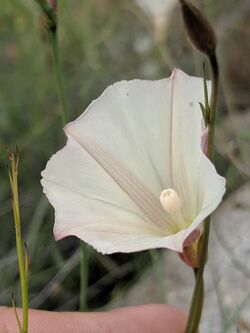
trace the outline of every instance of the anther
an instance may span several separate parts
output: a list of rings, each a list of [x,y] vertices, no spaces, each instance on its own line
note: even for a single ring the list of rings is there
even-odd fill
[[[181,200],[179,196],[175,190],[170,188],[162,191],[160,197],[160,201],[162,205],[167,212],[171,214],[173,214],[179,211],[181,207]]]

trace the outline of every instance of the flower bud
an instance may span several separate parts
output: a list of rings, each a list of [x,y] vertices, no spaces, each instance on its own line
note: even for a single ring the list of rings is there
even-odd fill
[[[194,47],[200,51],[210,57],[215,51],[217,42],[215,33],[212,27],[206,17],[194,6],[185,0],[180,0],[181,7],[184,24],[189,38]]]

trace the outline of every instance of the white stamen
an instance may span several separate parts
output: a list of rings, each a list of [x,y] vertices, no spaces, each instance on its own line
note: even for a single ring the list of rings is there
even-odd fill
[[[167,212],[171,214],[173,214],[179,211],[181,207],[181,200],[179,196],[175,190],[170,188],[162,191],[160,197],[160,201],[162,205]]]

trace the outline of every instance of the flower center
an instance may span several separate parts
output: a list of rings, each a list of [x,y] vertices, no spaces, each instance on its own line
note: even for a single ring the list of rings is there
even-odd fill
[[[175,190],[170,188],[162,191],[160,197],[160,201],[162,205],[167,212],[171,214],[173,214],[177,213],[180,209],[182,204],[179,196]]]

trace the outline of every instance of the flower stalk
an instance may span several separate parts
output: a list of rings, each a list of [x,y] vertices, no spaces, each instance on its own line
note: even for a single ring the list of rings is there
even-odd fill
[[[200,264],[198,269],[196,272],[196,282],[189,314],[189,317],[185,333],[197,332],[201,317],[202,311],[204,294],[203,279],[203,274],[207,259],[208,245],[210,229],[210,225],[211,215],[206,218],[204,224],[204,228],[202,237],[201,241]],[[209,110],[206,110],[209,116],[207,125],[208,129],[207,156],[214,163],[214,138],[215,132],[216,110],[217,102],[218,98],[219,78],[219,69],[217,59],[215,52],[209,56],[209,60],[211,72],[212,88]]]
[[[219,81],[219,69],[216,54],[216,48],[217,42],[215,33],[207,18],[194,6],[185,0],[180,0],[184,24],[189,39],[194,47],[207,56],[209,62],[211,75],[212,87],[211,98],[209,104],[205,78],[204,80],[205,106],[202,106],[202,110],[206,127],[208,132],[207,143],[205,150],[207,156],[211,162],[214,162],[214,139],[215,133],[216,111],[218,97]],[[198,329],[201,317],[204,297],[204,288],[203,275],[205,266],[207,261],[211,214],[205,219],[203,233],[201,238],[200,251],[199,265],[198,269],[195,269],[195,275],[196,281],[192,299],[187,323],[185,333],[191,333],[198,332]]]
[[[18,176],[19,156],[18,149],[15,154],[7,150],[10,162],[9,177],[12,195],[12,205],[15,228],[16,245],[21,284],[22,304],[22,325],[19,319],[17,314],[13,297],[12,298],[12,302],[20,333],[28,333],[28,287],[27,276],[28,266],[27,253],[22,241],[21,224],[19,206],[18,183]]]

